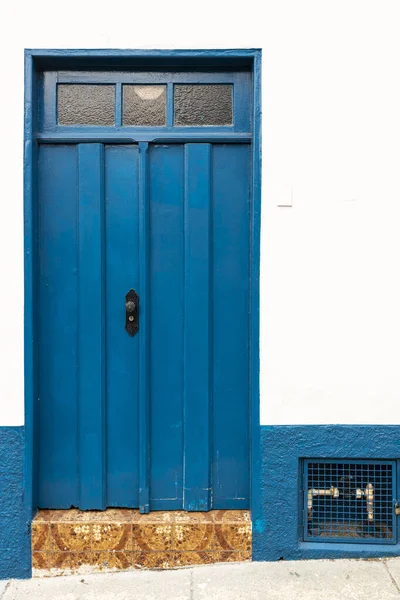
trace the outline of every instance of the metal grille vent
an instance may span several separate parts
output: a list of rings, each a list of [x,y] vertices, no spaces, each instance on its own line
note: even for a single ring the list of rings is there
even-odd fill
[[[394,509],[396,488],[395,483],[395,463],[391,461],[352,461],[342,460],[338,462],[315,460],[303,460],[303,483],[304,505],[303,515],[304,539],[308,541],[383,543],[390,544],[395,542]]]

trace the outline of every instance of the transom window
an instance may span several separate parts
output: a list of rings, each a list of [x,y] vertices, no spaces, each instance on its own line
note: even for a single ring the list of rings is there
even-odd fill
[[[174,86],[173,102],[174,106],[174,124],[178,126],[227,126],[233,124],[232,105],[232,84],[186,84]],[[90,125],[109,126],[115,124],[115,85],[69,84],[58,84],[58,124],[67,126],[74,125]],[[132,126],[165,126],[167,102],[166,85],[122,85],[122,119],[123,125]]]
[[[250,117],[251,111],[251,73],[247,71],[214,73],[180,72],[71,72],[45,72],[43,78],[41,131],[53,131],[66,128],[77,128],[89,131],[110,129],[117,130],[144,128],[169,128],[185,130],[192,128],[199,130],[205,129],[249,133],[251,129]]]

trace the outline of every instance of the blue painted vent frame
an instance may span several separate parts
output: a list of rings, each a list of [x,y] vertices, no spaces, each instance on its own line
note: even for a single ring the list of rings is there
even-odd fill
[[[302,459],[302,483],[301,490],[303,509],[300,513],[302,517],[301,529],[304,541],[310,542],[368,544],[395,544],[397,540],[397,526],[395,512],[397,492],[397,476],[396,460],[365,460],[335,459]]]

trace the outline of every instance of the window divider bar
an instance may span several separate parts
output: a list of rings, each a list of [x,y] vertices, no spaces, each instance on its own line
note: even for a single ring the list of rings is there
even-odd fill
[[[122,101],[123,103],[122,94],[122,83],[121,82],[117,83],[116,82],[115,97],[115,126],[117,127],[121,127],[122,125]]]
[[[166,114],[166,126],[169,127],[173,127],[174,121],[174,85],[173,83],[168,83],[167,86],[167,91]]]

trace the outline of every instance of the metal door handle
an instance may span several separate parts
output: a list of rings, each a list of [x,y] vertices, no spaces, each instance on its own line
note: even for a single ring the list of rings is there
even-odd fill
[[[132,313],[135,311],[136,307],[136,303],[132,300],[127,300],[125,304],[125,308],[128,313]]]
[[[128,334],[132,337],[135,335],[139,328],[139,297],[134,289],[130,289],[125,297],[125,303],[126,319],[125,328]]]

